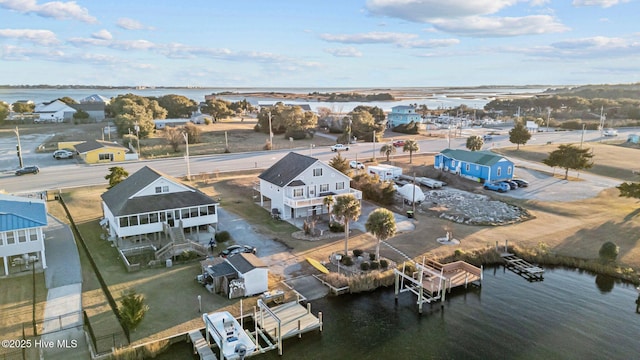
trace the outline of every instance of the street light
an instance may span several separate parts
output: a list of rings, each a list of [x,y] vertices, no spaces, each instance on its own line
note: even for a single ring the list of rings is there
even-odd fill
[[[182,133],[186,144],[186,155],[185,157],[187,165],[187,180],[191,180],[190,164],[189,159],[189,149],[188,134],[185,132]]]
[[[138,155],[138,159],[142,158],[141,157],[140,148],[140,143],[139,132],[140,128],[137,121],[136,120],[134,127],[134,128],[136,132],[137,141]]]

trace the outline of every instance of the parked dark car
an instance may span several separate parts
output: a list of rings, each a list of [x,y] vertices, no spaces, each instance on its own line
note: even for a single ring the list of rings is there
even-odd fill
[[[246,245],[231,245],[221,252],[220,255],[221,257],[225,257],[236,254],[241,253],[249,253],[256,254],[257,250],[255,247],[253,247]]]
[[[20,176],[26,174],[35,174],[39,173],[39,168],[36,166],[26,166],[16,170],[15,174],[16,176]]]
[[[525,180],[521,179],[512,179],[512,181],[519,185],[517,186],[520,187],[527,187],[529,186],[529,182]]]
[[[514,190],[518,188],[519,187],[517,183],[513,181],[509,180],[505,180],[501,182],[503,182],[507,184],[509,186],[510,190]]]

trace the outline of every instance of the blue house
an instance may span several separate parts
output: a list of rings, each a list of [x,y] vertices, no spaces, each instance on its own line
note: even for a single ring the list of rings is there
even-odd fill
[[[0,259],[3,264],[3,268],[0,272],[0,276],[9,275],[36,261],[40,261],[42,269],[46,269],[46,262],[43,230],[47,225],[47,212],[44,200],[32,198],[26,198],[0,194]]]
[[[434,167],[441,170],[450,172],[475,181],[483,182],[488,181],[490,182],[511,179],[513,177],[514,163],[503,156],[487,151],[472,151],[457,149],[446,149],[435,155]]]
[[[391,112],[387,115],[388,122],[388,126],[392,128],[404,124],[408,124],[412,122],[421,123],[422,119],[420,115],[416,113],[416,108],[413,106],[403,105],[393,106]]]

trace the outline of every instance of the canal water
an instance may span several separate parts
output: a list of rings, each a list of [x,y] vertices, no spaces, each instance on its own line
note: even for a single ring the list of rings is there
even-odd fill
[[[546,270],[544,282],[530,282],[500,267],[493,269],[485,269],[482,287],[451,292],[445,302],[423,306],[423,314],[419,315],[415,296],[410,293],[401,293],[396,304],[393,289],[382,289],[369,293],[325,298],[312,302],[312,312],[322,311],[324,315],[324,331],[304,334],[302,339],[292,338],[284,342],[282,358],[274,351],[251,358],[257,360],[274,359],[535,359],[640,359],[640,314],[636,313],[637,290],[633,286],[583,272],[563,269]]]

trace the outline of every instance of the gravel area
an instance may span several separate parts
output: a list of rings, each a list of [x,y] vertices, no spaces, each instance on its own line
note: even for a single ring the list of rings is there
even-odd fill
[[[531,217],[527,210],[521,208],[498,200],[492,200],[488,195],[476,194],[460,190],[446,188],[439,190],[431,190],[425,192],[425,199],[421,206],[423,211],[435,213],[440,217],[458,223],[473,225],[504,225],[525,220]]]

